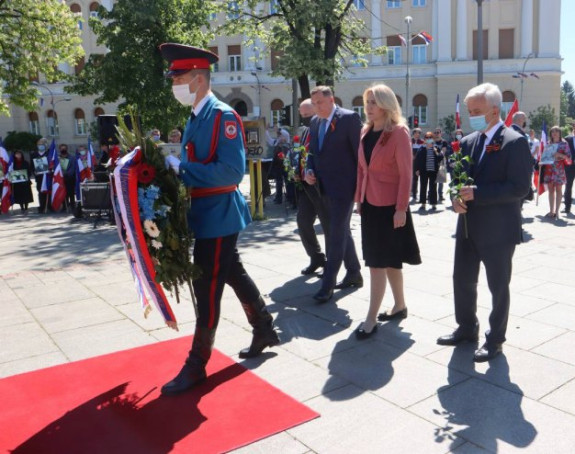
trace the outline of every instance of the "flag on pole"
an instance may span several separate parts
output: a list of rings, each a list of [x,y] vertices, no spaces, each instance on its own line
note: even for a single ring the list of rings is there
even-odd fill
[[[459,129],[461,128],[460,111],[460,101],[459,94],[457,94],[456,101],[456,107],[455,116],[456,128]]]
[[[12,196],[11,183],[8,178],[8,174],[13,168],[13,158],[9,156],[6,150],[0,144],[0,168],[2,171],[3,178],[1,184],[2,182],[0,212],[3,214],[7,213],[9,209],[12,204]]]
[[[397,35],[403,46],[407,46],[407,42],[405,38],[402,34],[398,34],[400,35]]]
[[[421,37],[424,40],[426,45],[429,45],[433,40],[432,36],[428,33],[424,31],[421,31],[417,36]]]
[[[505,121],[505,126],[509,127],[512,123],[512,119],[514,114],[519,111],[518,101],[519,100],[515,99],[512,106],[507,115]]]
[[[53,169],[53,174],[51,188],[51,205],[54,211],[59,211],[66,195],[66,191],[64,182],[64,178],[62,169],[55,146],[50,148],[50,153],[49,157],[50,165],[49,167]]]
[[[41,186],[41,191],[39,192],[46,193],[50,193],[52,189],[52,173],[54,170],[54,166],[53,168],[54,163],[51,159],[51,157],[56,151],[56,144],[55,139],[52,139],[48,154],[48,171],[44,173]]]

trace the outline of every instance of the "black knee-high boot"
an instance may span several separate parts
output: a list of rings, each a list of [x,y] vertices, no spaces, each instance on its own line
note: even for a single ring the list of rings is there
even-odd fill
[[[249,358],[259,356],[264,348],[277,345],[281,342],[273,326],[273,319],[270,313],[267,311],[265,301],[260,295],[257,300],[251,303],[241,303],[248,320],[253,329],[252,331],[253,335],[251,346],[240,351],[239,358]]]
[[[184,365],[176,377],[162,387],[161,392],[164,395],[176,395],[188,390],[206,379],[205,367],[211,355],[215,337],[215,330],[197,326],[194,334],[192,346]]]

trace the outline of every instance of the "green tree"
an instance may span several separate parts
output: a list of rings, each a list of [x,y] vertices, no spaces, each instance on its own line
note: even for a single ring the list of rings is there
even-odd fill
[[[230,16],[237,15],[233,20],[228,20],[222,29],[224,33],[241,33],[251,38],[245,43],[255,45],[257,37],[265,46],[265,52],[276,51],[277,59],[272,75],[281,76],[287,79],[297,79],[303,99],[309,97],[310,88],[309,79],[314,79],[318,85],[332,85],[342,76],[348,60],[352,65],[365,64],[363,55],[372,52],[368,29],[364,23],[354,15],[353,0],[278,0],[273,3],[275,10],[267,6],[262,10],[259,0],[245,0],[245,9],[229,9]],[[379,48],[374,52],[384,52],[385,48]],[[229,8],[232,8],[233,2],[228,2]]]
[[[528,114],[530,128],[534,129],[538,133],[542,130],[543,122],[544,120],[547,127],[547,131],[551,127],[557,124],[557,117],[554,109],[550,104],[545,106],[539,106],[535,111]]]
[[[66,76],[57,69],[58,64],[65,62],[73,65],[83,54],[78,20],[65,3],[59,0],[0,0],[0,82],[0,114],[9,115],[6,94],[10,103],[32,110],[37,104],[38,89],[30,83],[32,79],[42,73],[48,81],[62,80]]]
[[[99,18],[92,18],[89,23],[97,37],[98,44],[105,46],[109,51],[103,55],[91,55],[83,70],[67,90],[83,95],[97,95],[96,103],[120,102],[120,112],[125,113],[131,108],[141,116],[143,130],[156,127],[165,133],[184,122],[189,109],[178,104],[172,94],[170,81],[165,78],[166,62],[162,57],[158,46],[166,41],[199,46],[206,46],[211,36],[209,29],[209,16],[216,6],[216,2],[200,0],[118,0],[110,12],[101,6],[98,12]]]
[[[454,113],[449,115],[439,120],[439,124],[441,127],[443,132],[451,137],[453,137],[453,133],[456,128],[455,117]]]
[[[20,150],[24,152],[29,152],[35,150],[37,142],[41,137],[41,136],[27,132],[9,131],[6,136],[4,140],[4,146],[6,150],[11,151]]]
[[[566,116],[571,117],[569,118],[575,119],[575,90],[573,86],[569,81],[565,81],[562,86],[562,93],[564,93],[567,101]]]

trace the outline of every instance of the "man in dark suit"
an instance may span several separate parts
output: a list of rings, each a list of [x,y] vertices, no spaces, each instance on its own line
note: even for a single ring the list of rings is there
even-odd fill
[[[311,122],[310,131],[310,152],[307,163],[306,182],[312,185],[317,183],[326,203],[329,222],[329,232],[327,238],[327,262],[324,269],[321,289],[314,297],[320,304],[329,301],[333,295],[334,288],[362,287],[363,283],[359,263],[350,229],[350,222],[354,204],[354,195],[356,186],[358,150],[362,124],[359,115],[355,112],[336,106],[331,88],[326,86],[318,86],[311,90],[311,100],[316,113]],[[347,272],[343,280],[336,285],[337,275],[343,261]]]
[[[572,160],[571,164],[565,166],[566,180],[565,190],[564,197],[564,213],[570,214],[571,212],[573,183],[575,178],[575,122],[572,126],[572,131],[571,135],[565,137],[571,152]]]
[[[471,156],[472,161],[466,172],[473,178],[473,185],[465,185],[459,191],[459,196],[453,198],[452,205],[455,212],[460,214],[457,226],[453,279],[454,291],[455,315],[458,327],[453,333],[439,338],[436,342],[441,345],[456,345],[462,342],[478,340],[479,325],[476,314],[477,304],[477,286],[480,263],[484,264],[489,288],[492,294],[492,310],[489,318],[490,328],[486,333],[486,343],[474,353],[474,362],[488,361],[501,353],[507,326],[510,302],[509,284],[511,279],[512,259],[516,245],[522,241],[521,217],[521,202],[530,189],[531,155],[526,138],[504,125],[500,118],[501,92],[496,85],[485,83],[471,89],[465,99],[470,117],[470,125],[475,131],[461,140],[461,156]]]

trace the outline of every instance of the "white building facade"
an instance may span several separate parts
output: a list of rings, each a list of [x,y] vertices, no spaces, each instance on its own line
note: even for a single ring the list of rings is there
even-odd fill
[[[362,112],[362,93],[370,84],[385,82],[395,91],[406,116],[417,116],[421,129],[434,129],[440,120],[454,113],[457,94],[462,99],[469,89],[477,84],[478,50],[478,6],[476,0],[355,0],[356,13],[366,24],[365,36],[370,38],[374,48],[384,45],[388,47],[387,55],[367,55],[368,67],[356,66],[351,59],[342,79],[336,83],[335,89],[338,105]],[[504,95],[504,110],[508,109],[516,98],[520,101],[520,109],[528,113],[549,103],[559,115],[561,74],[560,35],[561,0],[482,0],[483,81],[498,84]],[[217,37],[209,47],[221,57],[214,71],[212,82],[214,92],[246,118],[265,117],[268,123],[278,121],[284,107],[293,104],[292,81],[270,76],[275,55],[258,55],[242,36]],[[95,121],[97,115],[115,113],[116,105],[94,105],[94,98],[63,94],[63,84],[45,84],[40,80],[43,102],[34,113],[13,106],[11,118],[0,118],[0,136],[11,130],[36,132],[45,136],[57,135],[59,143],[80,144],[87,140],[87,124]],[[85,21],[81,24],[86,60],[91,53],[103,53],[88,25],[88,18],[97,8],[98,2],[86,0],[66,1]],[[407,16],[410,20],[409,65],[407,61],[407,48],[397,35],[407,36]],[[461,101],[462,128],[467,131],[467,111]],[[417,33],[426,31],[433,39],[428,45]],[[111,8],[115,0],[100,0],[105,7]],[[273,8],[273,2],[262,2],[263,8]],[[55,109],[58,120],[56,129],[52,119]],[[409,69],[409,83],[406,87],[406,74]],[[63,68],[74,72],[78,68]]]

